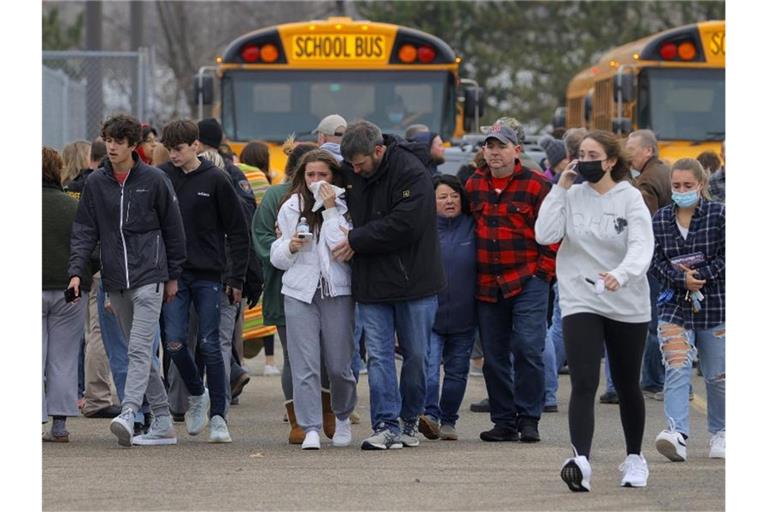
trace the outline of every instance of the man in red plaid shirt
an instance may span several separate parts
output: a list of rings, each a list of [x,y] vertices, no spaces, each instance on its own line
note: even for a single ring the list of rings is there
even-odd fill
[[[476,225],[478,276],[476,296],[481,339],[485,358],[483,369],[494,427],[479,436],[485,441],[512,441],[539,442],[538,422],[542,412],[544,397],[544,375],[543,354],[546,332],[549,283],[554,275],[555,253],[551,247],[537,245],[535,238],[534,227],[540,206],[551,186],[543,175],[522,166],[520,159],[521,148],[515,130],[497,122],[487,133],[483,147],[483,155],[487,164],[476,171],[465,184]],[[514,355],[514,384],[510,356]]]

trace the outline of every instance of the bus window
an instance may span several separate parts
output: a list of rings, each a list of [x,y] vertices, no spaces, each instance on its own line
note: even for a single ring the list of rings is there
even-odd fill
[[[434,71],[422,72],[376,72],[336,71],[332,73],[321,71],[264,71],[257,73],[246,71],[232,71],[224,77],[222,101],[222,122],[233,140],[259,140],[281,141],[294,132],[299,138],[312,139],[311,132],[322,118],[330,113],[337,113],[352,121],[362,117],[378,125],[386,132],[402,135],[408,125],[421,122],[437,133],[444,133],[441,128],[455,125],[455,98],[446,92],[450,84],[447,72]],[[393,105],[399,101],[400,112],[395,112]]]
[[[649,68],[640,72],[637,110],[638,127],[652,129],[660,140],[722,140],[725,130],[725,78],[723,69],[679,69]]]

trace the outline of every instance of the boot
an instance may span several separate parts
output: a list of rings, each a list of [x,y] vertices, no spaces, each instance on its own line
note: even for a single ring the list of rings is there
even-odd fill
[[[288,418],[291,428],[288,439],[290,444],[302,444],[304,440],[305,436],[303,429],[298,426],[294,410],[294,404],[293,400],[287,400],[285,404]]]
[[[329,390],[322,389],[321,395],[323,418],[323,430],[326,436],[330,439],[332,439],[335,433],[335,415],[331,407],[331,395]]]

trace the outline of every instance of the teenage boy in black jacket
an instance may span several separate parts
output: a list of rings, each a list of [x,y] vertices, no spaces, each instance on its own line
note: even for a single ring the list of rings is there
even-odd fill
[[[222,278],[227,266],[225,244],[229,245],[232,268],[226,280],[224,291],[232,304],[240,302],[248,260],[249,241],[248,230],[236,193],[227,175],[208,160],[199,158],[198,127],[192,120],[172,121],[163,128],[162,142],[170,153],[170,161],[161,167],[170,179],[177,194],[187,237],[187,257],[179,283],[177,300],[163,308],[167,348],[189,392],[189,409],[185,416],[187,430],[192,435],[199,434],[206,426],[210,415],[209,443],[232,442],[226,422],[226,390],[227,382],[219,337],[220,311],[219,307],[222,291]],[[186,346],[190,303],[194,303],[198,319],[198,348],[204,360],[210,392],[205,388],[196,364]]]
[[[141,406],[145,392],[155,419],[150,428],[153,444],[176,444],[176,435],[171,421],[166,392],[158,371],[152,363],[152,349],[163,299],[168,302],[174,299],[185,256],[184,230],[176,197],[169,181],[162,172],[141,162],[135,150],[141,139],[141,125],[135,118],[125,115],[117,115],[107,120],[102,127],[102,137],[106,143],[108,160],[88,177],[82,190],[72,234],[69,264],[70,288],[78,293],[82,276],[90,275],[89,264],[91,254],[97,242],[101,242],[102,282],[128,344],[128,368],[121,414],[112,420],[110,428],[121,446],[130,447],[134,441],[134,416]]]
[[[348,126],[341,143],[341,150],[352,186],[348,189],[348,202],[354,228],[349,232],[347,240],[334,249],[334,257],[344,260],[352,258],[352,289],[366,338],[371,401],[371,415],[374,434],[363,442],[362,449],[385,449],[417,446],[416,423],[424,408],[426,388],[425,359],[427,346],[438,305],[437,294],[445,284],[436,224],[436,202],[430,174],[414,152],[416,145],[390,135],[383,135],[376,125],[364,121]],[[399,389],[396,375],[394,357],[395,330],[404,356]]]

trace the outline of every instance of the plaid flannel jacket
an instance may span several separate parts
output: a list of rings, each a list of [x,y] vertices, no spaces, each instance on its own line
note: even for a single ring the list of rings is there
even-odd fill
[[[500,291],[505,299],[520,293],[526,280],[535,275],[547,281],[554,277],[556,246],[542,246],[536,243],[534,228],[540,206],[551,187],[545,176],[523,167],[518,159],[514,172],[505,189],[499,194],[494,190],[490,169],[486,166],[479,168],[468,180],[465,185],[469,198],[471,210],[476,223],[475,233],[476,237],[478,275],[476,299],[486,302],[497,302]]]
[[[684,240],[678,228],[675,215],[678,207],[674,203],[658,210],[653,219],[653,227],[655,239],[655,249],[652,265],[652,272],[661,281],[661,291],[657,302],[659,322],[670,323],[682,326],[687,329],[700,330],[710,329],[725,322],[725,204],[702,199],[696,208],[690,223],[688,237]],[[692,303],[686,299],[685,274],[671,263],[671,259],[692,254],[699,252],[704,255],[704,262],[690,267],[698,271],[698,277],[707,281],[701,290],[704,298],[701,302],[701,310],[697,313],[693,312]]]

